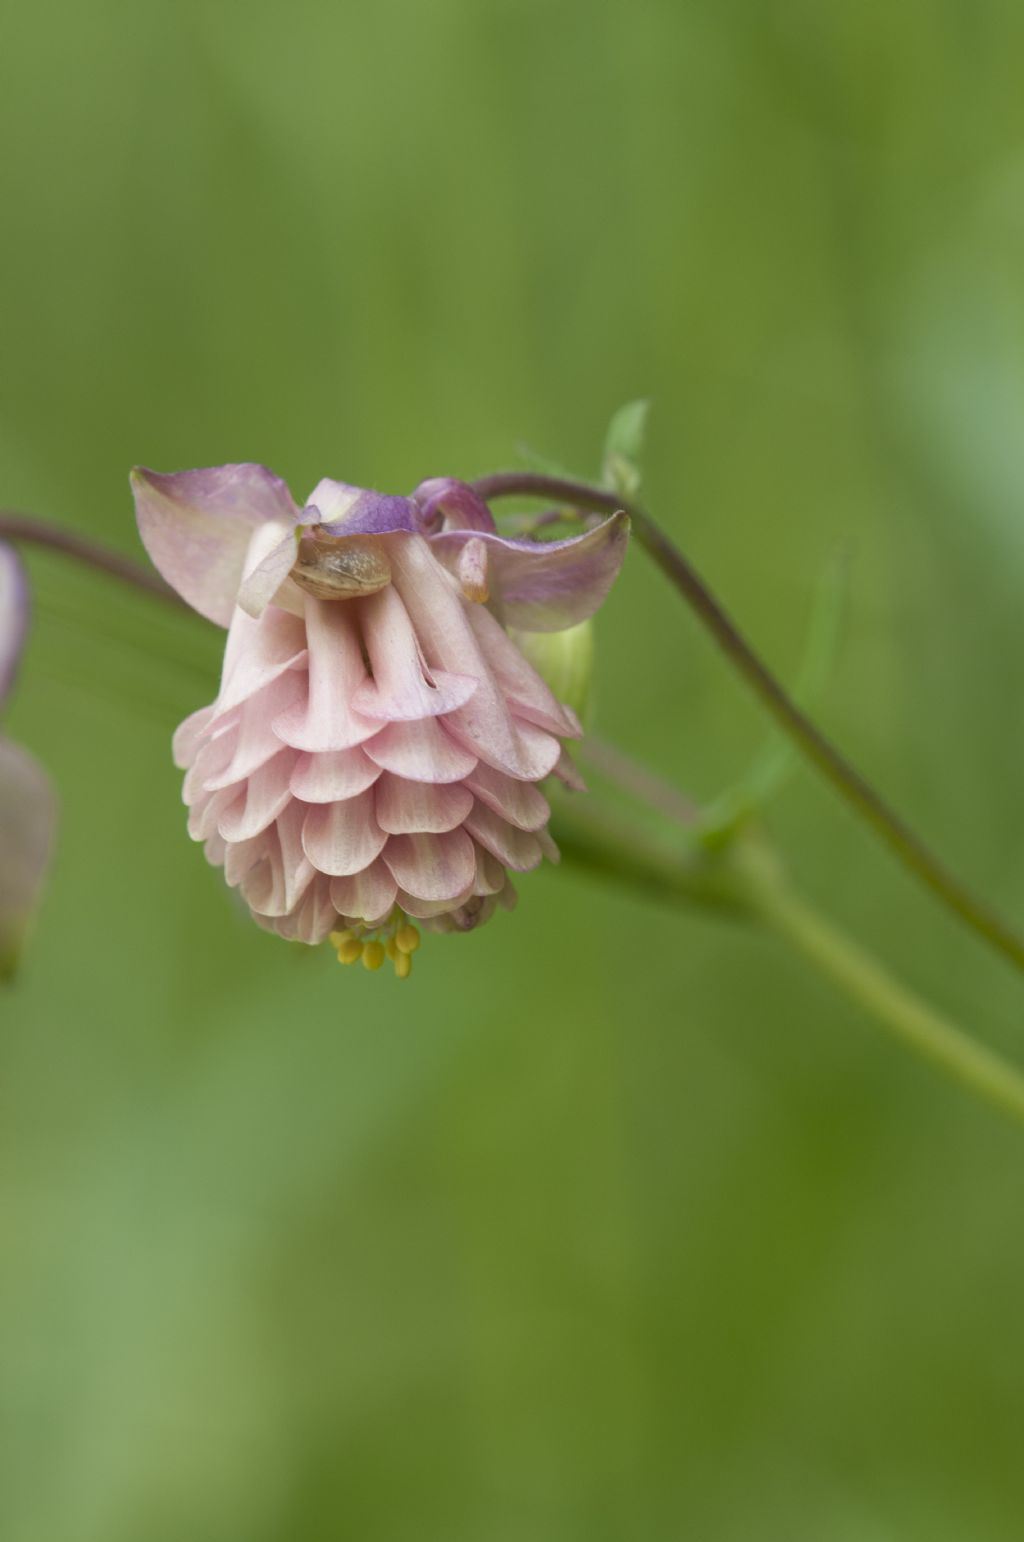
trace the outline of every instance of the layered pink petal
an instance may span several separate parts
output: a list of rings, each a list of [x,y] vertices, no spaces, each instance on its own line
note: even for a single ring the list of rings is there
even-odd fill
[[[218,821],[218,831],[227,842],[248,841],[273,824],[292,800],[290,781],[295,758],[293,752],[284,748],[272,759],[257,769],[242,785],[242,795],[225,810]]]
[[[479,843],[507,868],[517,871],[529,871],[540,863],[544,854],[537,835],[519,829],[508,823],[482,803],[477,802],[464,827]]]
[[[299,669],[306,663],[306,634],[301,620],[275,607],[268,610],[256,621],[239,610],[235,612],[229,632],[221,690],[216,704],[218,712],[223,714],[240,705],[290,669]]]
[[[473,843],[464,828],[441,834],[423,834],[390,836],[384,849],[384,860],[401,888],[419,899],[436,901],[453,900],[473,884],[476,867]]]
[[[424,660],[409,616],[395,586],[389,585],[377,593],[358,602],[359,620],[373,676],[356,690],[353,703],[358,712],[383,721],[418,720],[447,713],[467,702],[477,689],[477,677],[469,674],[456,674],[429,669]]]
[[[447,715],[446,726],[463,745],[489,763],[524,779],[538,780],[549,773],[560,754],[557,740],[515,720],[507,704],[469,618],[468,607],[452,582],[437,565],[425,540],[414,535],[393,543],[393,575],[431,666],[477,676],[478,686],[468,704]]]
[[[436,720],[429,718],[418,722],[396,722],[388,725],[364,746],[365,752],[380,768],[410,780],[436,783],[460,781],[478,764],[477,756],[455,741]]]
[[[318,804],[348,799],[362,792],[375,783],[382,774],[381,768],[371,760],[361,747],[351,749],[298,755],[292,774],[291,787],[294,795],[309,803]]]
[[[360,871],[349,876],[331,878],[331,894],[334,905],[339,914],[352,921],[372,922],[388,915],[396,902],[397,884],[387,865],[379,858]]]
[[[327,602],[306,595],[306,624],[309,658],[309,684],[307,697],[275,720],[273,729],[284,742],[299,750],[316,753],[352,748],[378,732],[380,724],[356,713],[352,699],[367,677],[355,612],[352,602]],[[272,608],[264,617],[276,614]]]
[[[482,802],[508,823],[526,831],[535,831],[547,823],[550,816],[550,805],[535,784],[514,779],[481,762],[464,785]]]
[[[462,823],[473,806],[473,795],[464,784],[415,782],[384,773],[376,787],[376,818],[381,828],[390,834],[413,834],[420,832],[442,833],[453,829]]]
[[[311,806],[306,815],[302,833],[302,844],[307,857],[319,871],[334,876],[349,876],[369,865],[380,853],[388,837],[380,828],[375,817],[372,789],[341,802]]]
[[[273,720],[304,695],[304,677],[301,671],[291,668],[247,700],[238,712],[237,732],[230,736],[230,757],[221,771],[208,780],[206,785],[213,789],[240,781],[254,773],[281,750],[282,742],[274,731]]]

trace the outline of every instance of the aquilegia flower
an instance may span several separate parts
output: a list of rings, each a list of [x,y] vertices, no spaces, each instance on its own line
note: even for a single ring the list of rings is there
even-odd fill
[[[558,855],[547,829],[550,808],[538,785],[551,774],[578,786],[578,777],[560,742],[582,732],[575,714],[556,699],[504,630],[556,631],[584,620],[602,603],[622,563],[629,522],[618,514],[578,538],[545,544],[502,539],[486,506],[466,484],[448,479],[425,482],[410,498],[383,495],[323,479],[300,511],[282,480],[260,465],[243,464],[165,475],[137,469],[133,482],[140,533],[155,566],[191,606],[229,631],[219,696],[180,725],[173,742],[176,761],[184,770],[190,830],[263,927],[312,945],[331,937],[344,963],[361,957],[373,969],[388,955],[404,977],[419,936],[410,917],[433,930],[468,931],[516,900],[509,876]]]
[[[38,902],[52,853],[56,816],[56,801],[46,774],[27,750],[0,735],[0,979],[12,974]],[[0,706],[2,710],[14,682],[28,624],[28,584],[20,559],[10,547],[0,544]]]

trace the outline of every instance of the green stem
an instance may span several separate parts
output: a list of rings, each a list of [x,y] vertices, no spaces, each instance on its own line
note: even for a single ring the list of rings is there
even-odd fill
[[[718,853],[703,852],[699,846],[674,851],[627,817],[589,800],[585,808],[558,798],[553,830],[564,857],[574,864],[664,904],[715,908],[724,919],[759,921],[907,1047],[930,1062],[959,1085],[1024,1124],[1024,1074],[919,998],[866,950],[798,895],[788,884],[776,855],[762,837],[749,832]]]
[[[477,480],[472,486],[484,500],[513,495],[560,499],[568,506],[602,512],[624,509],[631,517],[636,538],[682,595],[699,620],[781,728],[903,864],[963,922],[1019,968],[1024,970],[1024,937],[950,871],[804,713],[760,658],[696,570],[645,510],[605,488],[526,471],[500,473]]]
[[[752,886],[751,899],[755,914],[818,971],[874,1017],[888,1031],[951,1078],[1024,1124],[1024,1076],[1017,1068],[959,1028],[918,997],[860,945],[834,925],[778,877]]]

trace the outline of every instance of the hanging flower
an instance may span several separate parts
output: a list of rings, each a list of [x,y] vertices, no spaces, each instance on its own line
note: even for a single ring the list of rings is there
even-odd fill
[[[56,816],[56,802],[47,775],[25,749],[0,735],[0,979],[13,974],[27,932],[36,909],[52,853]],[[13,686],[28,624],[28,584],[21,561],[11,548],[0,544],[0,712]]]
[[[547,829],[550,808],[538,784],[550,775],[581,785],[561,742],[582,732],[574,712],[557,700],[505,631],[557,631],[585,620],[604,599],[622,563],[629,525],[617,514],[578,538],[545,544],[501,538],[488,508],[466,484],[446,479],[426,482],[409,498],[379,494],[323,479],[300,511],[282,480],[258,465],[244,464],[164,475],[138,469],[132,477],[140,534],[158,571],[199,613],[229,630],[218,699],[181,723],[174,740],[175,762],[184,769],[190,833],[241,894],[259,925],[312,945],[331,937],[343,963],[359,958],[373,970],[389,955],[399,975],[407,976],[419,935],[413,921],[437,931],[469,931],[516,901],[509,873],[526,871],[558,853]]]

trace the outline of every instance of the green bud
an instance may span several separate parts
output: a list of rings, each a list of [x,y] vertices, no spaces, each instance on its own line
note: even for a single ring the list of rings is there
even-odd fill
[[[510,634],[518,647],[551,690],[557,699],[573,709],[581,719],[585,719],[590,698],[594,658],[594,632],[592,620],[587,620],[559,632],[543,633],[514,631]]]

